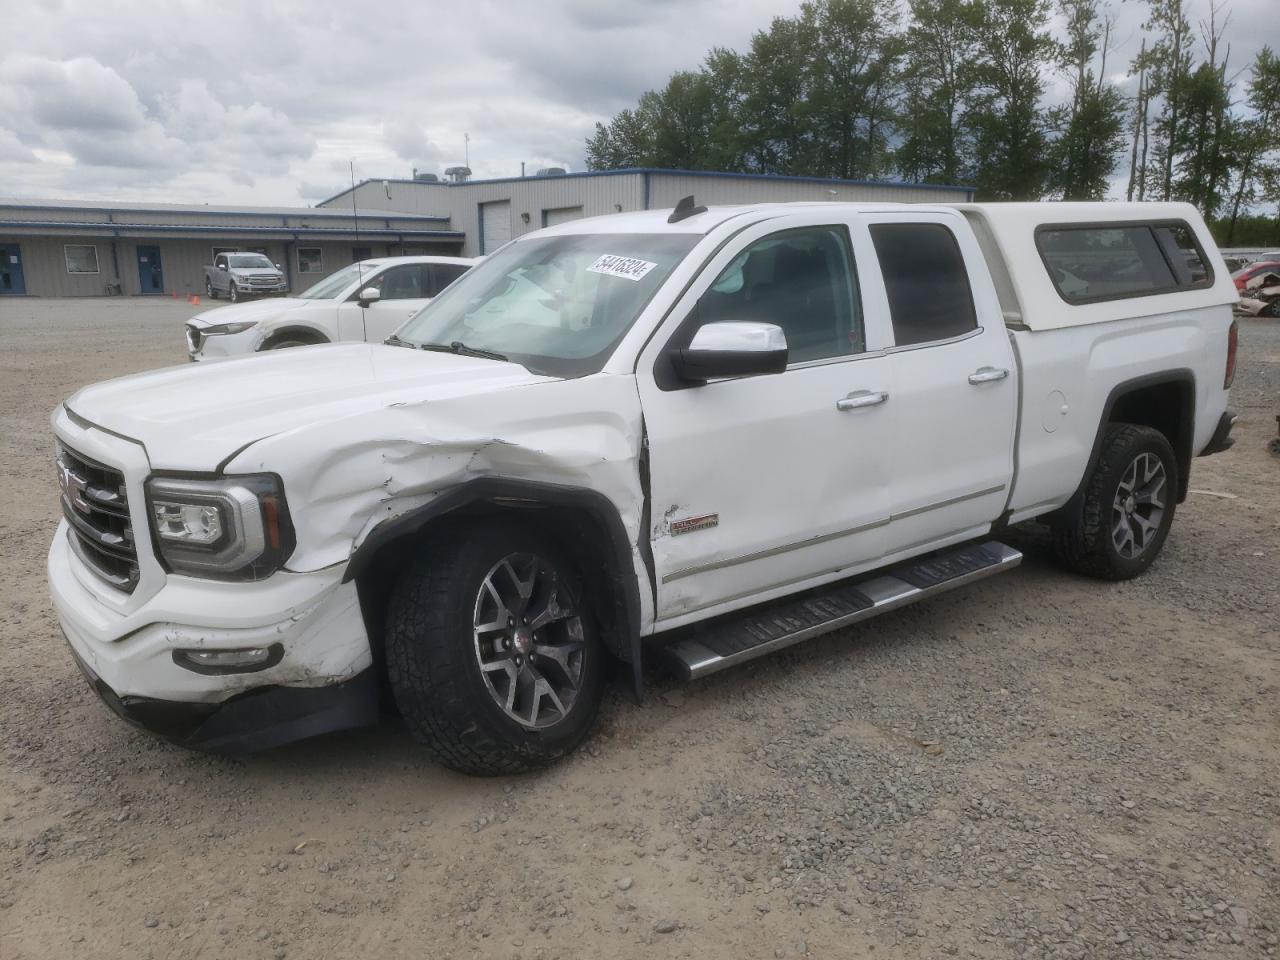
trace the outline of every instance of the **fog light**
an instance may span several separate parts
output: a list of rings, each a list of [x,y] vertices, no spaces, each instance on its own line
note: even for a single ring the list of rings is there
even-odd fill
[[[283,647],[278,643],[269,646],[226,650],[190,649],[174,651],[173,658],[175,664],[198,673],[211,674],[239,673],[260,671],[279,663],[283,656]]]

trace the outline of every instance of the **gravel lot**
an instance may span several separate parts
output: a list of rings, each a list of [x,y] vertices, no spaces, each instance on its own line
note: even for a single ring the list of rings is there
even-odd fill
[[[1163,559],[1140,581],[1109,586],[1071,576],[1054,567],[1034,529],[1017,537],[1028,558],[1020,570],[685,688],[656,674],[643,707],[612,694],[590,747],[551,771],[509,780],[467,780],[429,764],[398,724],[326,738],[241,761],[190,754],[130,730],[95,700],[66,654],[48,603],[42,565],[56,515],[48,412],[79,384],[183,361],[181,321],[197,309],[172,300],[0,301],[0,751],[0,957],[34,957],[701,957],[1274,957],[1280,929],[1280,458],[1266,452],[1280,406],[1280,321],[1244,321],[1234,408],[1242,414],[1233,451],[1198,462]]]

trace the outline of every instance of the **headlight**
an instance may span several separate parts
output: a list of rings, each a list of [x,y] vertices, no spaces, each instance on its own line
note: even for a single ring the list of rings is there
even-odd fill
[[[217,336],[222,335],[237,334],[249,329],[257,325],[258,321],[245,321],[220,324],[207,327],[201,329],[201,333],[205,336]]]
[[[223,580],[261,580],[280,568],[290,555],[296,543],[281,482],[274,474],[237,476],[216,480],[155,478],[146,483],[150,523],[161,561],[170,572]]]

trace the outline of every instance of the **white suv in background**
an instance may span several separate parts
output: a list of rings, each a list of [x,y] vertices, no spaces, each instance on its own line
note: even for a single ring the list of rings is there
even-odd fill
[[[385,257],[361,261],[340,269],[293,298],[279,298],[216,308],[192,317],[186,324],[187,353],[192,361],[220,360],[272,349],[342,341],[381,342],[477,261],[473,259],[441,256]]]

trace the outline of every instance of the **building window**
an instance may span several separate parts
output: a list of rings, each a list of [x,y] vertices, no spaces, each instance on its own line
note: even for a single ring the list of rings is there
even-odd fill
[[[237,252],[241,248],[232,246],[214,246],[212,249],[212,258],[211,262],[216,262],[218,255]]]
[[[93,245],[70,245],[64,245],[66,269],[69,274],[99,274],[99,269],[97,247]]]
[[[323,253],[321,248],[304,248],[300,247],[297,252],[299,269],[300,274],[318,274],[323,272]]]

